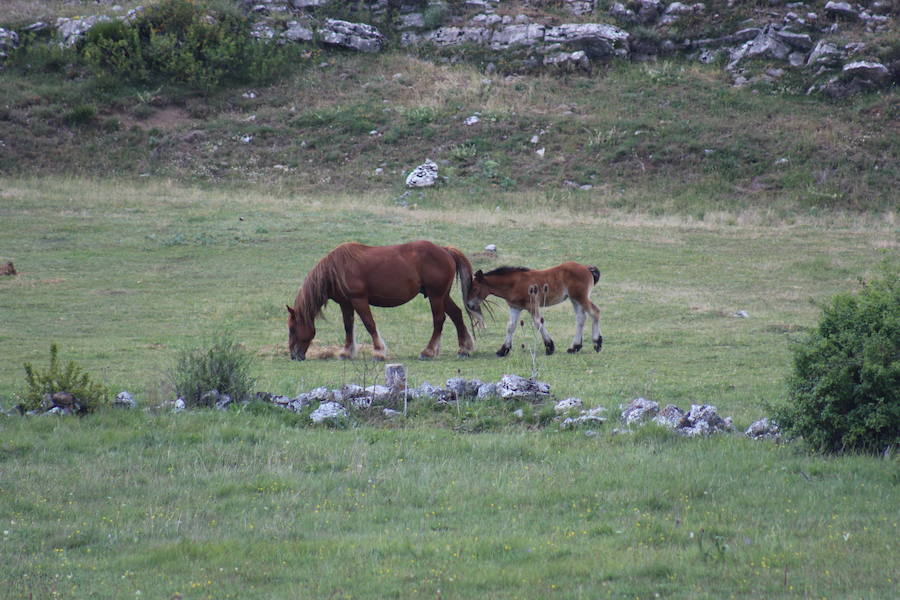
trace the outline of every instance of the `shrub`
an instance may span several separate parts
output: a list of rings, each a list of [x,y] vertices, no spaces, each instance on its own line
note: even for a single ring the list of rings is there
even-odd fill
[[[203,6],[187,0],[164,0],[149,7],[129,25],[119,21],[98,24],[89,31],[81,45],[81,53],[98,76],[110,75],[136,84],[171,83],[208,92],[225,84],[259,82],[273,79],[296,62],[300,50],[294,45],[281,45],[253,39],[246,19],[235,13],[209,14]]]
[[[50,361],[48,369],[44,372],[38,371],[29,363],[24,364],[26,375],[27,390],[21,398],[24,410],[36,410],[42,407],[53,394],[60,392],[66,392],[72,395],[81,406],[81,412],[91,412],[100,406],[109,403],[109,393],[106,387],[91,380],[90,376],[81,370],[73,361],[69,361],[64,368],[61,367],[58,356],[58,348],[55,343],[50,346]]]
[[[251,377],[252,355],[237,344],[228,335],[223,335],[212,343],[209,348],[199,348],[185,351],[180,354],[172,376],[176,392],[185,402],[186,406],[205,406],[204,394],[213,390],[229,395],[233,401],[240,402],[249,400],[255,380]]]
[[[96,108],[93,105],[84,104],[76,106],[70,111],[64,115],[64,121],[71,126],[82,126],[87,125],[93,122],[96,116],[97,112]]]
[[[794,369],[789,381],[790,404],[777,409],[775,418],[787,434],[802,437],[809,446],[819,451],[834,452],[851,450],[880,451],[900,441],[900,279],[896,270],[886,270],[885,278],[867,283],[859,293],[835,296],[824,310],[818,327],[794,351]]]

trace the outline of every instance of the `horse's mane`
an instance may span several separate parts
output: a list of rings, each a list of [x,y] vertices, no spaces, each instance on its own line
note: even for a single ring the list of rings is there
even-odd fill
[[[329,296],[332,292],[343,293],[347,287],[345,276],[352,263],[357,263],[366,246],[353,242],[341,244],[320,260],[308,273],[302,284],[295,301],[295,309],[300,315],[313,321],[321,314],[327,303]]]
[[[529,271],[532,269],[526,267],[520,266],[502,266],[485,273],[485,276],[496,276],[506,275],[511,273]]]

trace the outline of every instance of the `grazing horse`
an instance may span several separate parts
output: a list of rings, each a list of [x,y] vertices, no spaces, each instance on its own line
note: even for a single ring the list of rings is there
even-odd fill
[[[288,306],[289,347],[292,359],[303,360],[316,332],[314,322],[330,299],[341,307],[346,338],[339,358],[353,358],[357,351],[353,332],[355,311],[372,337],[374,359],[384,360],[386,347],[376,328],[370,306],[394,307],[407,303],[420,293],[430,301],[433,320],[433,335],[420,355],[420,359],[438,356],[442,329],[447,314],[457,328],[460,356],[467,356],[474,350],[474,342],[465,325],[461,310],[451,299],[450,292],[455,274],[459,277],[463,299],[467,297],[472,279],[471,264],[462,252],[452,247],[441,247],[427,241],[416,241],[403,244],[374,247],[356,243],[342,243],[319,261],[307,275],[297,295],[293,308]],[[480,310],[466,308],[474,327],[483,323]]]
[[[474,280],[465,304],[469,310],[479,310],[481,303],[490,293],[506,300],[509,310],[509,320],[505,341],[497,352],[497,356],[506,356],[511,348],[512,339],[520,313],[524,310],[530,311],[535,326],[542,336],[547,356],[554,352],[555,345],[546,328],[539,307],[555,305],[567,299],[573,303],[576,319],[576,329],[572,344],[566,352],[573,353],[580,351],[582,346],[585,315],[589,314],[593,320],[592,339],[595,351],[600,352],[602,345],[602,337],[600,329],[599,309],[590,300],[590,292],[599,279],[600,273],[596,267],[582,265],[575,262],[567,262],[544,270],[534,270],[523,267],[504,266],[485,273],[479,270],[474,274]]]

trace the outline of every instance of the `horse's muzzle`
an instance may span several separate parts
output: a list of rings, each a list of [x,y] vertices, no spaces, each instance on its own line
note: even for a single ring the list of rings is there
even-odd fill
[[[305,360],[305,354],[298,352],[291,351],[291,358],[292,360],[301,361]]]

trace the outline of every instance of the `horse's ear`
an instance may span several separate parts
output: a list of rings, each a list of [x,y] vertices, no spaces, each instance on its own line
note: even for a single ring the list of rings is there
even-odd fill
[[[484,280],[484,275],[481,269],[480,269],[475,272],[474,277],[475,280],[480,282]]]
[[[296,316],[295,313],[294,309],[287,305],[286,306],[287,310],[290,315],[292,316]]]

